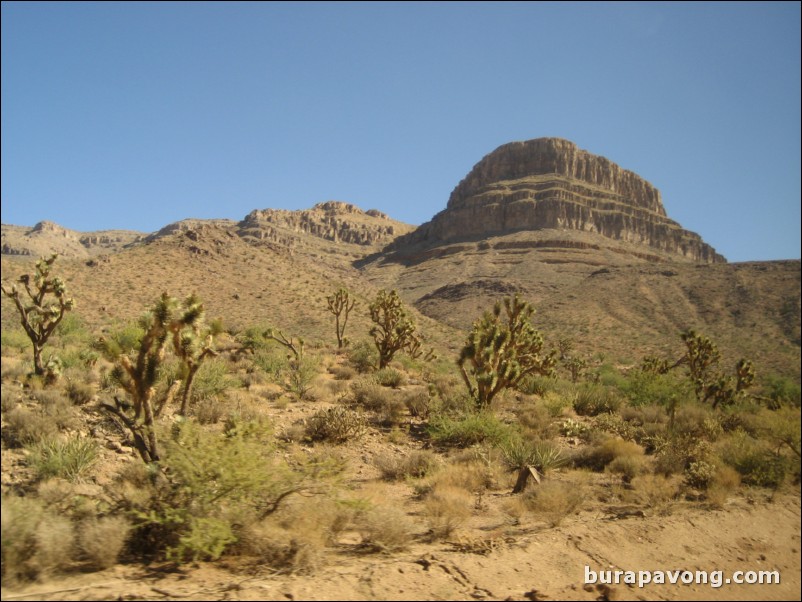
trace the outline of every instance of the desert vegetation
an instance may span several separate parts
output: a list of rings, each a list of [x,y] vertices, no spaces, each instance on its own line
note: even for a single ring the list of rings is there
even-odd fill
[[[669,515],[686,507],[720,510],[735,496],[797,488],[800,480],[800,388],[797,381],[760,373],[759,366],[745,359],[727,371],[713,341],[694,330],[678,333],[675,354],[625,363],[577,351],[567,337],[550,342],[539,332],[533,308],[520,297],[508,297],[478,317],[457,354],[444,348],[422,354],[423,335],[395,291],[382,290],[363,305],[345,288],[336,289],[309,310],[330,315],[336,335],[309,341],[269,325],[276,316],[255,316],[251,326],[228,328],[224,317],[207,320],[202,300],[193,295],[179,301],[166,293],[145,305],[139,321],[89,325],[68,298],[50,258],[36,263],[36,274],[2,286],[20,317],[22,327],[2,330],[2,442],[3,448],[2,583],[22,583],[63,572],[101,570],[118,563],[161,562],[177,565],[235,557],[273,571],[312,573],[339,554],[395,554],[420,543],[449,542],[467,549],[487,549],[528,529],[551,529],[585,512]],[[46,342],[60,368],[48,371],[41,355]],[[370,328],[345,327],[361,310]],[[539,477],[520,483],[522,470]],[[32,300],[24,302],[19,284]]]

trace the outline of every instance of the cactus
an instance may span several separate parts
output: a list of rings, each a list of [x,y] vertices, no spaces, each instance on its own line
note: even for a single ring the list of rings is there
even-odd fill
[[[62,279],[56,276],[51,276],[51,269],[58,256],[54,254],[47,258],[41,258],[35,265],[36,273],[22,275],[15,284],[8,286],[4,282],[0,287],[5,295],[13,300],[20,316],[21,323],[33,346],[34,373],[39,376],[44,376],[47,369],[42,360],[43,347],[66,313],[75,308],[75,301],[67,296],[66,288]],[[18,284],[22,286],[28,300],[24,298]],[[55,296],[55,300],[50,299],[49,295]]]
[[[550,375],[556,362],[556,352],[543,353],[544,342],[542,336],[529,322],[535,310],[517,296],[503,300],[504,315],[502,317],[502,304],[497,302],[492,312],[486,311],[481,319],[475,321],[458,360],[458,365],[470,394],[480,408],[487,408],[495,397],[502,389],[514,387],[526,376],[535,374]]]
[[[344,288],[339,288],[335,293],[327,297],[328,309],[335,317],[335,323],[336,335],[338,343],[338,349],[341,349],[347,345],[347,340],[344,336],[345,330],[349,316],[355,305],[355,301],[350,295],[349,291]]]
[[[371,319],[376,325],[370,331],[379,354],[379,362],[378,369],[384,368],[390,363],[397,352],[411,345],[414,347],[415,335],[415,324],[408,316],[395,289],[389,292],[382,288],[369,307]]]

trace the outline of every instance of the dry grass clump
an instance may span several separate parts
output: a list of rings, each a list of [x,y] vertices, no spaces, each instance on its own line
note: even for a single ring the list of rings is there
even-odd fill
[[[705,499],[710,506],[718,509],[723,508],[727,500],[738,488],[741,482],[741,475],[734,469],[726,465],[722,465],[717,467],[716,471],[712,480],[708,485],[705,495]]]
[[[638,464],[642,459],[644,452],[643,448],[633,442],[616,437],[612,437],[605,440],[584,450],[574,457],[575,466],[589,468],[593,470],[600,471],[618,459],[615,470],[626,474],[626,470],[637,468]]]
[[[31,580],[63,570],[73,562],[72,552],[74,541],[73,527],[69,519],[49,512],[39,500],[5,495],[2,500],[0,527],[2,542],[2,582],[6,584]]]
[[[416,478],[420,478],[425,476],[436,470],[440,463],[438,456],[433,452],[426,450],[416,450],[405,456],[400,456],[396,454],[381,454],[375,457],[374,464],[380,471],[384,479],[389,480],[400,480],[409,477]]]
[[[123,549],[131,527],[125,518],[118,516],[107,516],[83,521],[78,528],[77,545],[82,557],[88,562],[88,567],[95,570],[103,570],[116,564],[119,556]]]
[[[681,492],[682,482],[682,478],[677,475],[668,476],[649,474],[643,474],[632,479],[631,483],[638,502],[661,513],[666,512],[671,503],[678,498]]]
[[[324,410],[320,410],[307,420],[305,428],[307,437],[313,441],[328,441],[334,443],[343,443],[349,440],[359,438],[365,431],[366,425],[364,417],[358,413],[343,407],[335,406]]]
[[[426,496],[424,500],[424,514],[430,529],[430,535],[432,540],[444,539],[450,536],[457,528],[463,524],[470,515],[474,500],[470,492],[460,487],[446,484],[437,484]]]
[[[388,506],[377,506],[361,514],[356,521],[356,527],[362,538],[362,547],[370,551],[391,553],[406,549],[413,540],[413,526],[406,514],[397,508]]]
[[[98,449],[97,442],[93,439],[75,435],[67,437],[47,437],[27,446],[28,456],[28,462],[35,470],[39,478],[59,477],[74,481],[84,476],[96,462],[98,457]]]
[[[543,518],[552,526],[558,526],[565,517],[575,513],[579,510],[585,497],[585,488],[584,483],[556,481],[548,480],[537,486],[530,486],[521,495],[521,502],[525,508]]]

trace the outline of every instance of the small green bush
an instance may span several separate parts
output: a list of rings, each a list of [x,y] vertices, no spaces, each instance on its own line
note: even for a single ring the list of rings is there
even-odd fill
[[[44,479],[52,477],[60,477],[71,481],[75,481],[85,475],[98,459],[98,446],[94,440],[75,435],[66,438],[60,437],[47,438],[27,446],[29,464],[34,468],[39,478]]]
[[[438,444],[459,447],[465,447],[483,442],[498,445],[515,436],[515,431],[508,425],[502,422],[494,415],[488,412],[480,412],[468,414],[460,418],[453,418],[441,415],[433,417],[430,421],[428,431],[432,439]]]
[[[778,488],[784,480],[788,467],[787,461],[768,447],[763,442],[756,440],[744,431],[736,431],[722,445],[720,452],[722,459],[741,475],[742,482],[746,484],[772,488]]]
[[[360,373],[367,373],[372,371],[378,363],[379,355],[377,350],[374,344],[365,340],[360,340],[353,344],[348,350],[348,359],[352,366]]]
[[[397,388],[405,384],[406,380],[405,375],[401,372],[392,368],[386,367],[376,372],[375,375],[377,382],[384,387],[388,387]]]
[[[621,400],[616,390],[601,385],[588,383],[579,388],[574,404],[574,409],[578,415],[585,416],[596,416],[603,413],[611,413],[617,411],[621,404]]]

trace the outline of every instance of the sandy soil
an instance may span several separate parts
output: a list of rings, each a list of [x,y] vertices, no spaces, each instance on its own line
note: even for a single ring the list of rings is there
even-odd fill
[[[783,494],[772,500],[760,495],[737,497],[721,511],[686,509],[668,516],[631,516],[589,511],[570,518],[558,527],[534,526],[514,538],[500,538],[485,547],[458,540],[415,546],[403,553],[391,555],[355,555],[352,548],[331,549],[327,564],[310,575],[273,575],[247,559],[232,559],[212,564],[201,564],[175,571],[163,566],[120,565],[103,572],[61,578],[16,589],[4,588],[2,600],[142,600],[146,599],[253,600],[459,600],[608,600],[800,600],[800,499],[798,494]],[[659,571],[722,571],[723,579],[732,577],[735,571],[778,571],[781,583],[768,585],[705,584],[593,585],[584,584],[586,565],[590,570]]]

